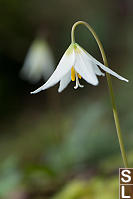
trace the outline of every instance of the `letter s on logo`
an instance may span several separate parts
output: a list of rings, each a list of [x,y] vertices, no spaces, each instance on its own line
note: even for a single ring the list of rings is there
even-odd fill
[[[130,170],[123,170],[121,173],[122,176],[126,178],[127,179],[121,178],[122,182],[127,183],[129,183],[131,180],[131,176],[129,175],[127,175],[132,173],[131,172]],[[126,173],[127,173],[127,174],[126,174]]]

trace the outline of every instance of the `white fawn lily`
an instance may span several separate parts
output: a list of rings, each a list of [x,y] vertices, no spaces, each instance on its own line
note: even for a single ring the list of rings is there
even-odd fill
[[[102,76],[106,75],[98,68],[100,68],[104,71],[116,77],[121,80],[128,82],[128,80],[119,75],[98,61],[88,53],[80,46],[76,43],[72,43],[66,51],[60,61],[57,67],[54,72],[51,76],[46,83],[36,90],[32,92],[31,93],[31,94],[35,94],[43,90],[45,90],[53,86],[59,82],[60,82],[60,86],[59,87],[58,92],[62,92],[67,86],[70,82],[72,79],[72,81],[76,81],[76,86],[73,88],[77,89],[78,87],[82,87],[84,86],[79,83],[79,79],[83,78],[85,80],[89,83],[95,86],[99,84],[97,76]]]

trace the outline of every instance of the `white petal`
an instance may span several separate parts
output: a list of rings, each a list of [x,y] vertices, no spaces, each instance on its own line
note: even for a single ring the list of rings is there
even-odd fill
[[[81,52],[75,52],[75,56],[76,58],[74,67],[77,73],[79,73],[83,79],[84,79],[89,83],[93,85],[98,85],[98,81],[97,77],[94,72],[92,66],[91,62],[86,61],[84,58],[84,54]]]
[[[92,66],[94,71],[96,75],[101,76],[105,76],[105,74],[101,72],[101,71],[95,63],[92,63]]]
[[[97,65],[99,65],[103,70],[112,75],[116,77],[121,80],[128,82],[128,81],[130,81],[125,78],[119,75],[115,72],[113,71],[109,68],[105,66],[96,60],[95,63],[97,63]]]
[[[106,72],[116,77],[121,80],[128,82],[129,81],[125,78],[119,75],[115,72],[113,71],[109,68],[105,66],[101,63],[98,61],[92,56],[78,45],[78,46],[80,50],[88,55],[88,57],[90,60],[91,61],[99,66]]]
[[[70,71],[61,79],[60,84],[58,91],[58,92],[62,92],[67,86],[70,82],[71,80],[71,71]]]
[[[69,72],[71,68],[74,65],[75,57],[73,48],[71,52],[67,52],[70,50],[71,46],[72,45],[70,45],[66,52],[64,54],[58,65],[56,69],[52,75],[45,84],[36,90],[32,92],[31,93],[31,94],[35,94],[50,87],[51,87],[57,83]]]

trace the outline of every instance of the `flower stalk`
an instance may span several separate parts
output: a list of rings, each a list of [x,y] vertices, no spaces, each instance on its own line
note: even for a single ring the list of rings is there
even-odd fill
[[[122,134],[120,126],[119,118],[118,116],[117,107],[115,102],[115,98],[113,88],[110,74],[106,72],[106,76],[109,90],[112,106],[113,113],[116,129],[119,142],[121,152],[122,160],[123,158],[124,167],[127,168],[128,168],[128,165],[127,158],[124,145],[123,141]],[[92,34],[94,37],[97,43],[101,53],[104,64],[104,65],[108,67],[108,64],[104,49],[103,50],[103,46],[96,33],[91,26],[87,23],[83,21],[79,21],[75,23],[72,28],[71,35],[72,43],[75,43],[75,38],[74,34],[75,30],[76,27],[81,24],[82,25],[86,26]]]

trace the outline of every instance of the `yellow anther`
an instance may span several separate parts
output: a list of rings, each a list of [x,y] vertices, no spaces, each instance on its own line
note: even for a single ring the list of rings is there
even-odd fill
[[[81,76],[78,72],[78,78],[81,79]]]
[[[71,69],[71,80],[74,81],[75,81],[75,78],[76,72],[73,66]],[[77,74],[79,79],[81,79],[81,75],[79,73]]]
[[[75,81],[75,70],[73,66],[71,69],[71,80],[74,81]]]

